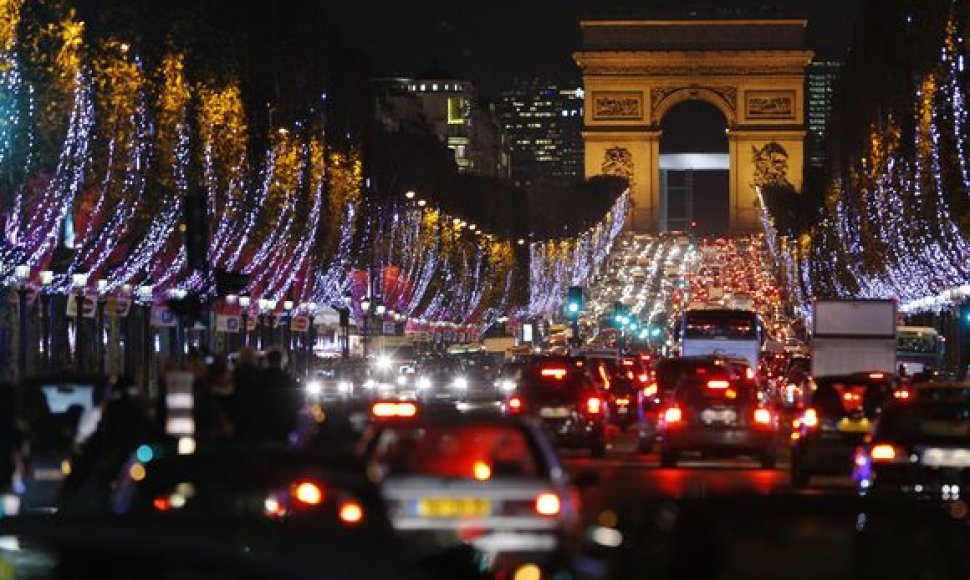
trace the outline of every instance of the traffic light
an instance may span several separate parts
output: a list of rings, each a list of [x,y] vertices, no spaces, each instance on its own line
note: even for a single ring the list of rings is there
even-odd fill
[[[615,302],[613,306],[613,318],[614,326],[619,329],[625,328],[630,322],[630,317],[626,306],[620,302]]]
[[[575,318],[584,310],[584,305],[583,288],[579,286],[569,286],[568,291],[566,305],[566,312],[570,317]]]

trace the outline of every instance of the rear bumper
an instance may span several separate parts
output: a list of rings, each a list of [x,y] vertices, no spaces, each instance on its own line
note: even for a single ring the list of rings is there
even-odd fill
[[[605,425],[601,422],[570,418],[565,420],[547,419],[542,419],[542,424],[557,446],[580,447],[590,443],[605,440]]]
[[[794,443],[792,449],[792,461],[798,463],[798,467],[804,471],[816,474],[833,475],[851,475],[854,467],[854,457],[856,449],[863,443],[863,435],[851,433],[824,432],[803,437]]]
[[[661,444],[664,449],[670,451],[697,451],[716,450],[758,453],[774,450],[776,434],[773,430],[727,429],[707,429],[685,428],[683,429],[669,429],[661,433],[660,438]]]

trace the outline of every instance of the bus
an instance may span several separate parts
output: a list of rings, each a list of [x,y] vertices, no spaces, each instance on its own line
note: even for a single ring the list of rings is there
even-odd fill
[[[897,352],[897,363],[905,366],[907,373],[911,375],[923,372],[926,368],[940,369],[943,365],[943,350],[944,341],[937,331],[931,327],[900,326],[896,327]]]
[[[681,356],[694,356],[711,355],[745,358],[753,370],[757,371],[759,367],[760,354],[764,338],[762,324],[756,312],[748,310],[714,309],[690,309],[684,312],[680,330]]]

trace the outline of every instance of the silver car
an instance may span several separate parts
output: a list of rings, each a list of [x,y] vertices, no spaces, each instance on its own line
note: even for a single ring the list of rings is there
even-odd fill
[[[422,408],[413,419],[386,422],[377,426],[362,440],[370,477],[378,479],[393,525],[420,551],[446,550],[462,543],[473,546],[493,570],[507,571],[510,577],[524,565],[555,572],[572,555],[579,537],[580,518],[578,498],[554,449],[538,425],[528,420],[493,415],[444,412],[436,415]]]

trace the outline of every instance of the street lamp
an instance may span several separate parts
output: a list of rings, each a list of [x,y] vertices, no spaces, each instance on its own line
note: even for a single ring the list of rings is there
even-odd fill
[[[144,387],[147,387],[149,380],[152,354],[154,347],[151,326],[151,313],[154,289],[151,283],[146,282],[136,287],[136,297],[142,306],[142,326],[141,330],[142,340],[142,351],[143,353],[141,369]]]
[[[248,347],[249,345],[248,316],[251,299],[248,295],[242,295],[237,299],[241,309],[243,340],[244,346]]]
[[[75,356],[76,370],[79,375],[83,373],[84,368],[83,361],[83,345],[81,329],[81,321],[83,317],[84,293],[88,280],[88,274],[79,272],[72,275],[72,283],[77,292],[75,297],[76,301],[75,322]]]
[[[95,321],[96,331],[96,338],[97,372],[103,375],[105,354],[104,355],[105,337],[104,310],[108,285],[108,280],[103,278],[99,278],[96,283],[98,295],[95,306],[96,308],[96,317]]]
[[[50,297],[47,292],[53,281],[53,271],[49,270],[42,270],[39,274],[41,289],[40,299],[41,303],[41,350],[43,354],[42,364],[47,371],[51,371],[51,361],[53,360],[51,355],[52,339],[51,325],[52,319],[50,309]]]
[[[18,369],[18,378],[21,382],[26,378],[27,368],[27,333],[26,329],[27,319],[27,284],[30,274],[30,267],[27,265],[17,265],[14,270],[14,275],[17,281],[17,291],[19,300],[18,305],[19,309],[18,320],[18,357],[17,361]]]
[[[372,303],[370,297],[363,297],[360,303],[362,313],[363,323],[362,334],[363,358],[366,359],[368,355],[369,329],[369,323],[370,311]]]

